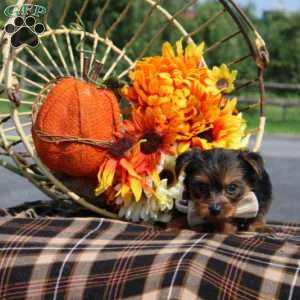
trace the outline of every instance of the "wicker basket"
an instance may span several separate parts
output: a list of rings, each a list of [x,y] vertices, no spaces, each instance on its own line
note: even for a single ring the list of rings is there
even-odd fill
[[[188,1],[185,6],[173,12],[168,12],[159,1],[149,0],[135,0],[147,7],[138,28],[134,30],[123,45],[113,39],[123,23],[130,14],[134,1],[129,1],[126,5],[105,30],[100,26],[105,17],[110,15],[110,0],[103,1],[103,6],[98,8],[93,21],[89,20],[89,26],[85,27],[85,12],[93,5],[90,0],[81,1],[77,16],[69,8],[71,0],[65,1],[64,8],[59,21],[55,24],[49,25],[51,10],[55,8],[58,0],[47,1],[48,11],[44,18],[46,31],[39,36],[40,44],[37,48],[22,46],[16,49],[10,46],[6,34],[2,33],[3,49],[3,65],[0,76],[1,84],[6,93],[7,97],[1,96],[0,101],[7,111],[0,114],[0,144],[4,155],[10,156],[13,161],[14,165],[9,164],[5,160],[1,160],[1,164],[25,177],[34,185],[52,199],[70,199],[92,211],[108,217],[116,217],[116,215],[89,202],[66,187],[40,160],[35,154],[30,130],[32,123],[32,104],[43,93],[46,86],[59,77],[71,75],[82,79],[84,75],[85,56],[89,56],[91,63],[97,58],[104,66],[104,79],[115,73],[121,80],[132,69],[136,60],[148,54],[154,54],[151,49],[156,40],[168,29],[172,28],[173,35],[177,39],[181,37],[189,43],[203,41],[203,34],[220,19],[225,18],[234,25],[235,31],[220,38],[206,48],[205,58],[209,58],[216,51],[222,51],[234,39],[239,39],[244,45],[245,53],[231,61],[223,61],[238,70],[241,63],[246,63],[256,69],[254,78],[238,78],[241,80],[237,90],[242,90],[254,85],[258,91],[259,121],[257,128],[251,129],[251,133],[256,136],[255,144],[253,150],[258,151],[262,141],[265,123],[264,108],[264,93],[263,72],[268,60],[268,55],[264,42],[251,22],[239,7],[231,0],[218,0],[219,10],[212,13],[210,17],[188,31],[180,22],[180,18],[190,12],[196,0]],[[159,16],[161,23],[158,30],[153,33],[147,44],[143,46],[136,57],[130,56],[131,50],[142,35],[148,33],[147,29],[151,22],[157,22]],[[34,1],[17,1],[19,6],[25,3]],[[69,20],[74,15],[74,23],[70,24]],[[35,67],[31,67],[31,62],[35,63]]]

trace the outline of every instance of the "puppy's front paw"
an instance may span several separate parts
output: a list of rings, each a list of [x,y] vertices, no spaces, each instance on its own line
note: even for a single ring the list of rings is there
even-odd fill
[[[270,226],[265,224],[264,226],[254,226],[250,225],[249,227],[249,231],[251,231],[261,233],[274,233],[274,230]]]
[[[229,223],[224,223],[223,226],[223,228],[221,228],[221,233],[228,234],[232,234],[237,232],[237,226],[233,224]]]
[[[253,223],[249,225],[249,231],[257,232],[262,233],[272,233],[273,231],[273,229],[268,225],[266,223],[264,219],[265,218],[258,217]]]

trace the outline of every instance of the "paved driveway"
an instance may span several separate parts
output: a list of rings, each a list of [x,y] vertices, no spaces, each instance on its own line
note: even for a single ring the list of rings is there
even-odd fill
[[[269,214],[269,220],[292,222],[300,222],[300,138],[274,137],[265,137],[262,152],[264,156],[267,168],[271,176],[274,189],[274,200],[272,208]],[[0,167],[0,206],[5,207],[16,205],[23,202],[43,199],[47,199],[46,196],[21,177],[16,176]]]
[[[265,160],[267,169],[271,177],[273,185],[274,197],[272,208],[269,217],[270,220],[274,220],[290,222],[300,222],[300,142],[300,138],[274,137],[265,137],[262,150]]]

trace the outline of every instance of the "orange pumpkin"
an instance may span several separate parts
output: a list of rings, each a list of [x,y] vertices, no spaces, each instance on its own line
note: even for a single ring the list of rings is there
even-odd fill
[[[43,163],[52,170],[62,172],[72,176],[96,176],[99,168],[106,154],[105,148],[74,141],[68,142],[64,141],[60,143],[59,138],[56,143],[46,141],[37,133],[42,132],[48,136],[71,137],[101,141],[112,141],[115,132],[119,130],[121,122],[120,116],[120,112],[117,99],[112,91],[98,87],[94,84],[83,81],[73,78],[65,78],[57,82],[47,96],[37,115],[35,123],[32,129],[32,133],[37,153]]]

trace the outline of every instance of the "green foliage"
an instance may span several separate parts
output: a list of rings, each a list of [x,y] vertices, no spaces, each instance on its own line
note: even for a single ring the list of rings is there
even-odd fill
[[[258,25],[266,41],[270,53],[271,63],[266,71],[266,80],[272,81],[292,83],[300,83],[300,30],[299,32],[300,24],[300,12],[287,14],[278,12],[265,14],[266,15],[262,20],[258,20]]]
[[[291,108],[286,111],[285,120],[284,117],[284,112],[282,108],[269,105],[266,108],[266,115],[267,119],[266,126],[266,132],[269,134],[279,134],[298,135],[299,137],[300,131],[300,124],[299,119],[300,111],[300,107]],[[247,121],[248,128],[251,129],[257,128],[258,122],[258,110],[252,110],[245,113],[244,112],[244,116]]]
[[[126,54],[133,60],[141,56],[156,55],[160,54],[162,42],[169,41],[174,44],[183,34],[177,29],[160,13],[151,11],[151,6],[140,0],[111,0],[108,9],[103,15],[95,29],[104,39],[110,28],[118,19],[126,7],[131,6],[125,19],[121,21],[111,33],[109,37],[118,48],[123,48],[139,30],[141,24],[145,23],[145,29],[137,39],[132,41],[131,45],[126,50]],[[255,17],[253,6],[249,6],[244,8],[265,40],[270,54],[271,63],[266,70],[265,77],[266,81],[286,83],[300,83],[300,12],[291,13],[277,12],[270,12],[259,18]],[[180,14],[178,12],[191,1],[183,0],[160,0],[160,4],[173,15],[175,14],[178,21],[188,33],[196,30],[211,17],[224,9],[218,1],[213,0],[205,1],[197,1],[191,6]],[[237,31],[237,27],[228,14],[223,14],[203,30],[192,36],[196,43],[205,42],[207,49],[223,38]],[[248,53],[245,42],[239,34],[218,48],[205,54],[206,63],[210,66],[232,62]],[[92,32],[94,22],[107,0],[90,0],[83,16],[84,23],[86,31]],[[48,0],[39,0],[38,3],[49,8],[48,23],[53,28],[57,28],[65,7],[66,1],[53,0],[51,7]],[[241,63],[233,65],[232,68],[237,69],[239,79],[252,79],[256,77],[256,69],[250,58]],[[72,22],[76,21],[75,13],[79,13],[83,0],[72,0],[64,22],[65,26],[70,27]],[[3,13],[6,6],[16,3],[16,0],[1,0],[0,5],[0,25],[2,28],[7,20]],[[277,121],[270,117],[268,123],[268,130],[272,131]],[[108,67],[119,56],[115,53],[110,55],[107,62]],[[106,47],[97,47],[97,58],[102,58]],[[251,114],[246,114],[252,124],[258,124]],[[268,113],[276,116],[280,113],[273,107]],[[249,89],[242,93],[257,93],[257,89],[253,90]],[[61,36],[57,40],[62,45],[66,45],[61,40],[65,37]],[[117,70],[125,68],[122,61]],[[55,52],[53,58],[59,62],[59,58]],[[285,92],[273,92],[286,97]],[[78,40],[72,40],[73,46],[78,44]],[[38,48],[34,51],[39,53],[43,54],[42,50]],[[53,47],[51,43],[46,42],[46,47]],[[85,45],[87,51],[93,46]],[[295,125],[294,129],[300,131],[300,127]],[[299,119],[299,110],[294,118]],[[75,54],[75,60],[79,57],[79,52]],[[290,97],[299,97],[296,93]],[[289,125],[286,125],[285,129],[289,130]],[[68,51],[64,47],[63,52]],[[28,56],[28,60],[33,59]]]
[[[300,82],[300,13],[269,12],[259,19],[255,17],[253,6],[249,6],[244,9],[257,26],[267,43],[271,59],[271,63],[265,74],[266,81],[294,83],[292,82]],[[100,20],[96,29],[99,34],[105,37],[107,31],[128,5],[131,5],[126,18],[119,23],[114,31],[112,31],[110,37],[118,47],[123,48],[136,32],[151,12],[151,7],[140,0],[119,0],[117,1],[110,1],[108,9]],[[143,48],[151,42],[151,48],[143,55],[152,55],[160,53],[161,44],[167,40],[174,43],[182,34],[158,12],[153,12],[146,25],[146,30],[130,46],[127,50],[128,56],[134,59],[140,55]],[[183,13],[176,17],[186,31],[190,32],[196,29],[223,8],[219,2],[214,0],[196,2]],[[206,28],[192,37],[197,42],[205,41],[207,48],[226,36],[238,30],[228,14],[224,14]],[[209,66],[232,62],[246,53],[245,43],[239,35],[216,49],[208,53],[205,58]],[[103,0],[90,0],[83,17],[86,30],[92,32],[93,22],[107,1]],[[53,1],[51,6],[47,0],[39,0],[39,4],[49,8],[49,25],[54,28],[58,26],[66,1]],[[175,14],[190,2],[183,0],[161,0],[160,4],[171,14]],[[76,20],[75,12],[79,13],[83,0],[72,0],[64,23],[67,27]],[[247,59],[244,63],[238,64],[239,78],[250,78],[255,76],[255,68],[252,68]],[[0,26],[4,25],[7,19],[3,13],[6,6],[17,2],[14,0],[5,0],[0,2]],[[161,34],[155,37],[156,33],[161,30]]]
[[[0,27],[2,28],[4,25],[6,21],[6,16],[4,15],[4,11],[7,6],[12,4],[15,3],[14,1],[10,0],[4,0],[0,2]]]

